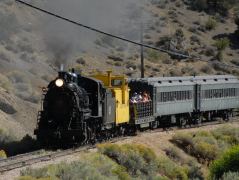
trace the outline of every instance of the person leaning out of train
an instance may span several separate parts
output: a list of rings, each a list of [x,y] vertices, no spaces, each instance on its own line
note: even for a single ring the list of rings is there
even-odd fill
[[[149,92],[148,94],[145,90],[144,93],[140,92],[140,93],[135,92],[131,98],[130,99],[130,103],[136,103],[145,102],[149,102],[151,99],[149,95]]]
[[[151,99],[149,95],[149,92],[148,94],[145,90],[143,93],[143,97],[142,102],[149,102]]]

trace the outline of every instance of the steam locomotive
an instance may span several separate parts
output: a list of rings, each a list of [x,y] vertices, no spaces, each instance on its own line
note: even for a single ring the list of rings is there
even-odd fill
[[[154,128],[177,125],[183,127],[195,124],[199,125],[205,121],[213,121],[219,117],[227,121],[233,116],[233,110],[239,107],[239,82],[237,78],[229,75],[211,76],[175,77],[143,78],[138,78],[128,79],[123,75],[112,75],[111,70],[104,74],[98,74],[90,76],[82,76],[73,70],[69,72],[60,71],[57,78],[49,83],[48,87],[43,89],[43,96],[42,109],[38,115],[38,124],[34,133],[37,137],[38,141],[45,145],[59,142],[60,144],[67,143],[75,143],[82,144],[104,140],[115,136],[128,135],[134,133],[139,129]],[[135,102],[129,100],[137,93],[139,94],[146,91],[149,97],[147,101],[143,101],[139,100]]]

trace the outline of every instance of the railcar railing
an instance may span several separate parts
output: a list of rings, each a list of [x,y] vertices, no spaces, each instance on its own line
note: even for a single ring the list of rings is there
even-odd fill
[[[149,102],[144,102],[130,103],[130,114],[131,120],[135,120],[140,119],[146,117],[153,116],[153,102],[151,101],[147,101]]]

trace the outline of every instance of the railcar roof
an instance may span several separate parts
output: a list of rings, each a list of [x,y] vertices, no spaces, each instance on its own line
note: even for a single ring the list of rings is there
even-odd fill
[[[143,78],[133,78],[129,79],[129,82],[135,82],[133,81],[140,82],[144,82],[154,86],[166,86],[185,85],[192,85],[196,83],[205,84],[211,84],[230,83],[239,83],[239,81],[237,77],[236,76],[228,75],[214,75],[212,76],[193,76],[175,77],[161,77]]]

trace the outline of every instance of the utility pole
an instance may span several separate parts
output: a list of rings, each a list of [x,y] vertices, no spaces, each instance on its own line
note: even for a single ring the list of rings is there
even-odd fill
[[[144,49],[142,45],[141,46],[141,78],[144,78]],[[143,24],[141,21],[140,28],[140,43],[143,44]]]

